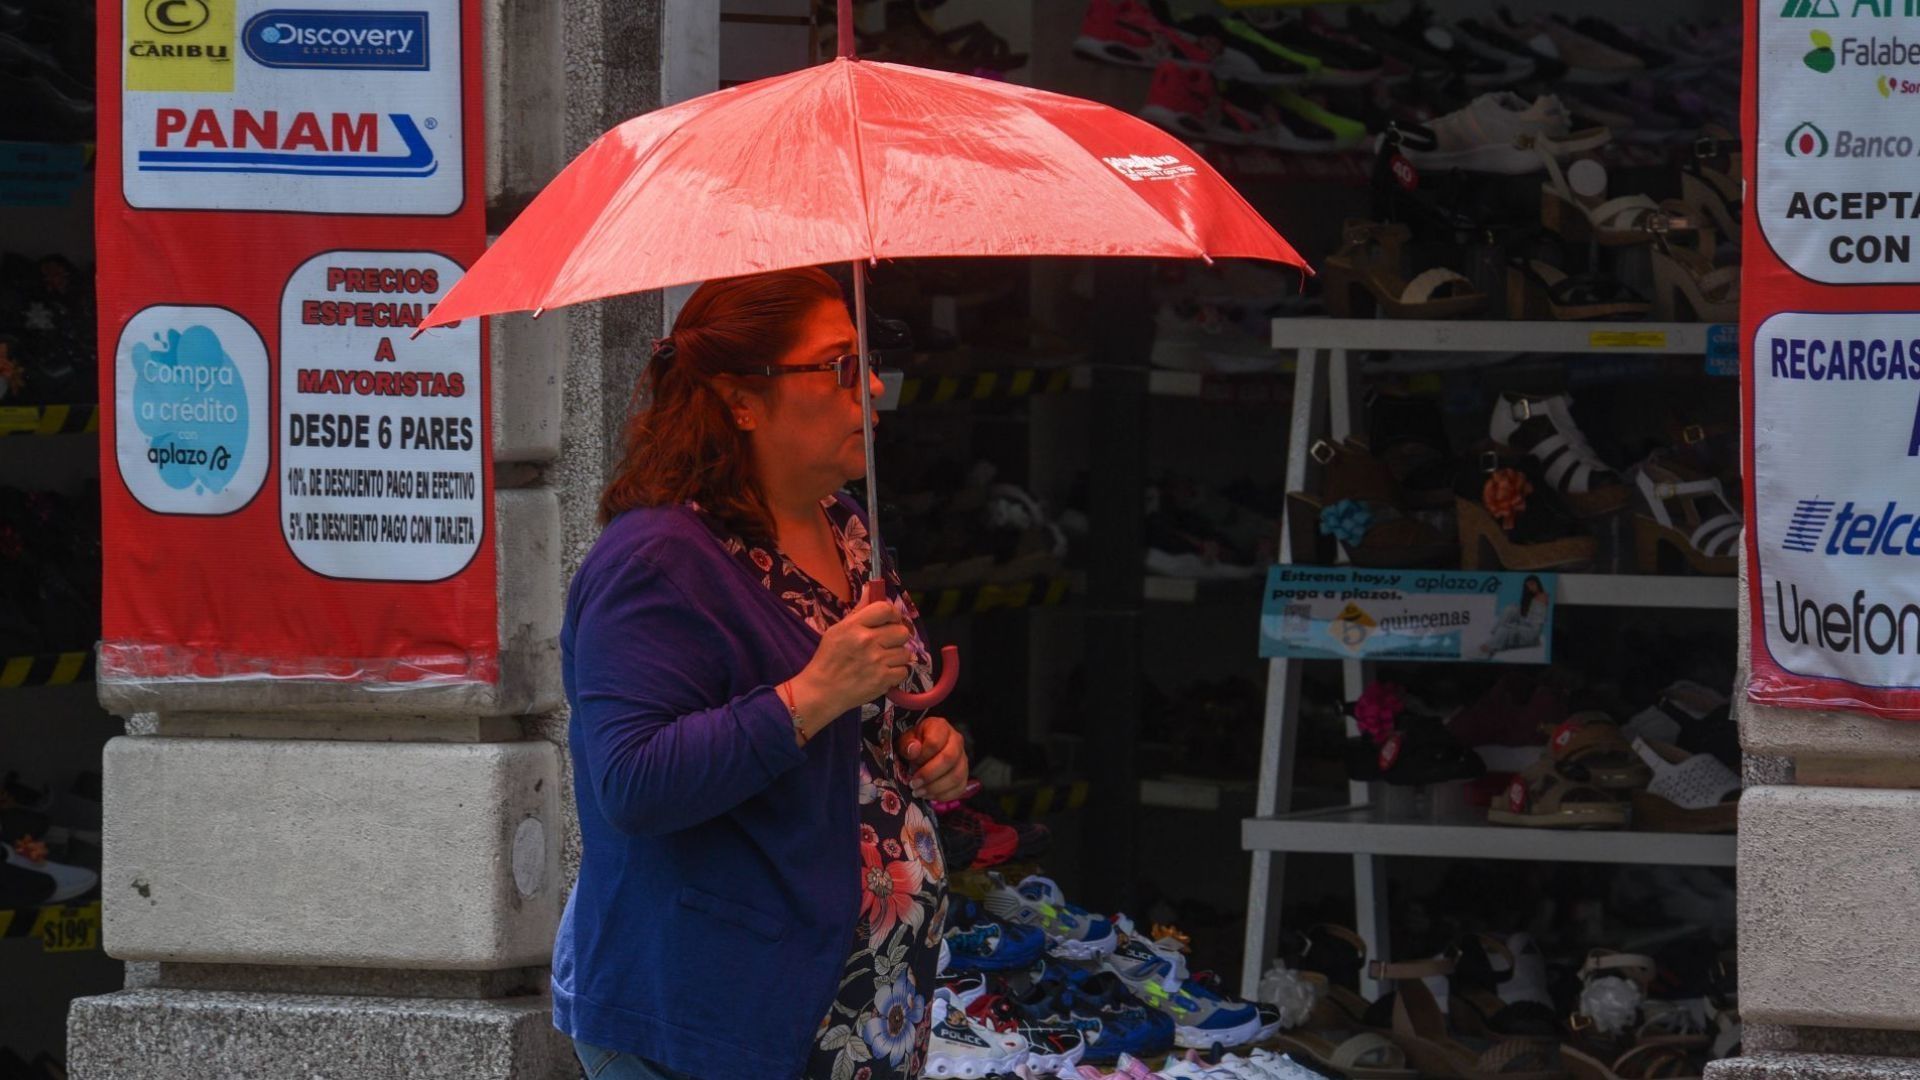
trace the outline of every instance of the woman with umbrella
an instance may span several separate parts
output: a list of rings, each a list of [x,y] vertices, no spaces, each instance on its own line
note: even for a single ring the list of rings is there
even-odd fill
[[[555,1014],[592,1078],[778,1076],[838,1076],[919,1077],[945,915],[945,868],[928,801],[957,798],[968,777],[962,742],[944,718],[914,719],[884,696],[904,683],[916,691],[931,686],[931,659],[914,626],[915,613],[889,566],[883,568],[892,598],[861,602],[873,552],[861,508],[839,489],[866,472],[857,334],[838,284],[812,267],[707,283],[692,296],[668,337],[656,343],[644,377],[648,403],[628,420],[624,456],[600,503],[604,530],[572,583],[562,641],[584,859],[555,947]]]

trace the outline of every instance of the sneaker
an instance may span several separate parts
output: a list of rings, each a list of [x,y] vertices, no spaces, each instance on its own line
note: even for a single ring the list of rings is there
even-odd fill
[[[1288,18],[1260,32],[1267,38],[1292,51],[1315,58],[1320,63],[1313,73],[1313,83],[1318,86],[1351,88],[1369,85],[1381,79],[1386,62],[1380,53],[1362,42],[1315,17]]]
[[[1115,976],[1059,967],[1049,962],[1027,993],[1009,998],[1024,1014],[1037,1019],[1064,1020],[1073,1024],[1086,1042],[1083,1062],[1111,1064],[1124,1054],[1145,1057],[1161,1055],[1173,1049],[1174,1033],[1170,1018],[1136,1001]]]
[[[988,993],[988,986],[984,972],[968,972],[945,975],[940,979],[936,992],[945,994],[964,1011]]]
[[[1252,1041],[1263,1042],[1278,1034],[1281,1029],[1281,1012],[1277,1006],[1263,1001],[1247,1002],[1253,1005],[1259,1015],[1261,1024]],[[1192,981],[1222,998],[1231,998],[1217,973],[1209,971],[1195,974]]]
[[[999,995],[986,994],[965,1008],[968,1015],[976,1021],[1001,1032],[1018,1034],[1028,1042],[1030,1049],[1025,1065],[1034,1073],[1051,1072],[1077,1065],[1086,1051],[1086,1039],[1070,1020],[1035,1019],[1025,1016],[1012,1001]]]
[[[1202,17],[1184,24],[1182,28],[1219,42],[1221,50],[1211,69],[1217,78],[1264,86],[1300,86],[1315,81],[1322,64],[1318,58],[1292,48],[1270,37],[1244,19]]]
[[[1363,123],[1331,112],[1308,98],[1287,89],[1268,94],[1253,86],[1229,85],[1219,101],[1218,118],[1211,118],[1210,139],[1224,144],[1258,146],[1294,153],[1330,153],[1358,147],[1364,144],[1367,132]],[[1272,349],[1262,345],[1271,356]]]
[[[965,1011],[953,1007],[945,999],[936,998],[933,1004],[933,1021],[922,1076],[976,1080],[995,1074],[1010,1072],[1027,1059],[1031,1048],[1025,1039],[1016,1033],[997,1031],[972,1019]]]
[[[1174,1021],[1176,1046],[1203,1049],[1219,1046],[1237,1046],[1250,1042],[1262,1026],[1259,1014],[1252,1005],[1230,1002],[1185,978],[1184,958],[1170,945],[1131,937],[1103,962],[1108,970],[1119,978],[1131,993],[1149,1006],[1166,1013]]]
[[[1138,112],[1141,118],[1187,140],[1206,140],[1213,129],[1208,117],[1214,102],[1214,81],[1205,69],[1184,67],[1172,61],[1164,61],[1155,68],[1146,103]]]
[[[98,875],[90,870],[49,860],[47,846],[30,837],[24,837],[10,845],[0,845],[0,908],[26,908],[64,903],[91,891],[98,884]]]
[[[1190,1050],[1185,1057],[1170,1057],[1158,1074],[1168,1080],[1267,1080],[1265,1076],[1256,1077],[1242,1074],[1221,1066],[1208,1065],[1200,1059],[1196,1051]]]
[[[1042,929],[1048,940],[1050,954],[1071,960],[1090,960],[1112,954],[1119,941],[1110,921],[1066,902],[1060,888],[1050,879],[1031,875],[1013,887],[997,874],[989,874],[990,890],[984,902],[987,911],[1003,921]]]
[[[1045,933],[1036,927],[1004,923],[980,917],[973,903],[954,906],[968,910],[958,923],[949,925],[944,939],[950,950],[950,969],[956,973],[1017,970],[1031,966],[1046,951],[1047,941]]]
[[[1554,95],[1544,95],[1530,102],[1514,93],[1502,91],[1481,95],[1463,108],[1422,125],[1412,125],[1381,135],[1377,147],[1397,136],[1402,154],[1418,169],[1456,169],[1510,175],[1523,175],[1544,169],[1545,153],[1561,156],[1602,145],[1609,139],[1605,130],[1574,134],[1569,109]]]
[[[1085,58],[1123,66],[1153,68],[1164,62],[1204,70],[1212,66],[1215,58],[1200,41],[1163,21],[1148,4],[1135,0],[1090,0],[1078,38],[1074,41],[1073,52]]]

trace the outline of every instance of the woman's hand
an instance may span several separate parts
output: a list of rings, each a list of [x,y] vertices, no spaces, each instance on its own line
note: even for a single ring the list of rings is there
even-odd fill
[[[962,738],[943,717],[929,716],[900,739],[899,752],[908,764],[911,788],[916,796],[936,801],[959,799],[968,779],[968,763]]]
[[[900,685],[907,677],[912,657],[907,647],[911,632],[892,601],[877,600],[854,611],[824,632],[812,660],[792,681],[794,700],[811,735],[845,712],[865,704]]]

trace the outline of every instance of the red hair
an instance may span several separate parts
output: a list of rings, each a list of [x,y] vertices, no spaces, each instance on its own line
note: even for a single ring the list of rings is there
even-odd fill
[[[753,467],[748,432],[739,429],[713,377],[751,365],[770,365],[798,345],[804,321],[821,302],[844,303],[842,288],[820,268],[808,267],[705,282],[676,317],[672,333],[656,345],[643,376],[636,385],[624,431],[622,458],[600,500],[599,521],[603,525],[629,508],[678,505],[692,499],[747,539],[770,542],[775,538],[771,514]],[[767,393],[772,378],[735,374],[745,388]]]

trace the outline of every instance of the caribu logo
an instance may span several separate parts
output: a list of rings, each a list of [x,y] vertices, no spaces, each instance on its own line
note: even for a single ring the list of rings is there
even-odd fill
[[[343,70],[428,71],[428,13],[419,11],[312,10],[278,9],[265,11],[248,20],[242,33],[242,46],[249,57],[264,67],[285,69],[329,68]]]
[[[1792,552],[1840,557],[1875,556],[1920,556],[1920,517],[1911,512],[1902,512],[1896,502],[1890,501],[1882,507],[1814,498],[1798,500],[1782,542],[1782,548]]]

